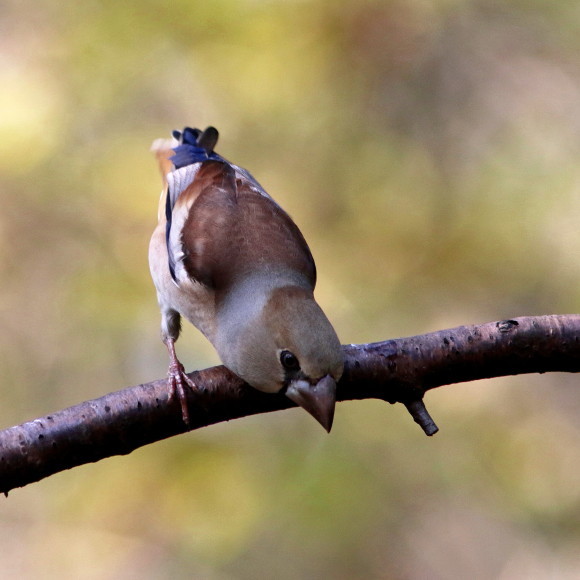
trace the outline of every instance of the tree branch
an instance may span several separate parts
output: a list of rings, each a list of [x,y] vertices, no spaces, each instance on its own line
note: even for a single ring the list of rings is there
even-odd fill
[[[555,371],[580,372],[580,315],[547,316],[526,317],[440,331],[418,336],[368,344],[344,346],[345,370],[337,390],[338,401],[377,398],[391,403],[402,402],[428,436],[438,431],[421,400],[427,390],[444,385],[500,376]],[[165,380],[158,380],[109,394],[0,432],[0,493],[37,481],[60,471],[115,455],[127,454],[142,446],[187,431],[182,419],[180,403],[170,397]],[[189,375],[199,388],[188,392],[190,430],[246,416],[289,408],[295,406],[285,395],[262,393],[248,386],[224,367],[220,366],[194,372]]]

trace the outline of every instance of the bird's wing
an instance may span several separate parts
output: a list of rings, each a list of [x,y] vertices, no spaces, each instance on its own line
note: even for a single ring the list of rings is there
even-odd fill
[[[173,147],[174,154],[170,159],[175,169],[165,174],[167,189],[165,200],[166,236],[170,273],[177,284],[184,276],[216,289],[226,289],[231,282],[261,269],[268,270],[274,274],[280,271],[293,273],[302,283],[314,288],[316,277],[314,261],[307,244],[298,228],[287,214],[267,193],[248,171],[231,163],[212,151],[218,136],[210,128],[203,132],[187,128],[181,133],[173,133],[181,144]],[[162,159],[167,157],[163,151]]]
[[[205,161],[180,169],[186,169],[187,179],[193,174],[190,184],[181,191],[173,203],[171,224],[167,239],[170,270],[177,283],[184,276],[197,281],[209,287],[216,287],[216,271],[229,262],[232,232],[235,228],[236,216],[235,183],[234,171],[228,164],[218,161]]]
[[[311,252],[301,232],[289,215],[266,193],[261,191],[261,186],[257,188],[255,180],[236,170],[237,199],[239,210],[239,241],[238,258],[241,269],[247,264],[261,264],[275,274],[280,268],[287,272],[293,272],[302,277],[313,290],[316,282],[316,268]]]
[[[168,238],[169,260],[177,282],[181,276],[185,275],[217,290],[226,290],[232,282],[261,269],[270,270],[274,275],[280,271],[291,272],[313,288],[316,276],[314,261],[307,244],[298,228],[287,214],[271,198],[260,193],[253,182],[242,176],[235,167],[226,162],[210,160],[188,166],[187,180],[194,174],[190,184],[182,190],[173,204],[171,226]]]

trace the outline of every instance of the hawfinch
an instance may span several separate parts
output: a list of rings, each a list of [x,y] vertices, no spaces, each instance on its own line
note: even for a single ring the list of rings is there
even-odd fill
[[[180,397],[184,421],[188,423],[185,386],[196,388],[175,355],[174,343],[179,335],[182,316],[199,329],[215,347],[224,365],[254,388],[267,393],[283,393],[317,419],[327,431],[331,430],[336,397],[336,383],[343,373],[343,356],[336,332],[313,296],[316,279],[315,263],[303,235],[287,213],[277,204],[248,171],[229,162],[213,151],[219,135],[215,128],[209,127],[204,131],[189,128],[173,132],[173,140],[157,140],[153,145],[164,179],[158,222],[150,243],[149,262],[161,312],[161,334],[170,356],[168,381],[173,393]]]

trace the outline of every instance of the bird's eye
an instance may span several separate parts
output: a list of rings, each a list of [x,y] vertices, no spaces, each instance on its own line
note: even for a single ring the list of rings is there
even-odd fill
[[[300,368],[299,362],[296,356],[289,351],[285,350],[280,353],[280,361],[282,365],[285,369],[290,371],[299,370]]]

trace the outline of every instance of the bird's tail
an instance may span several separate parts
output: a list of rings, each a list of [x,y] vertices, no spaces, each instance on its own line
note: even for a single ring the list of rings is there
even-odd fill
[[[195,128],[186,127],[181,131],[174,130],[172,133],[173,139],[156,139],[151,146],[151,150],[156,156],[165,187],[167,184],[166,175],[172,171],[191,164],[209,159],[218,160],[224,160],[213,152],[219,136],[219,132],[211,126],[202,131]]]
[[[177,169],[199,162],[210,160],[225,161],[213,151],[217,143],[219,134],[215,128],[210,126],[203,131],[187,127],[181,131],[173,131],[173,137],[178,141],[178,145],[174,149],[174,154],[170,159]]]

